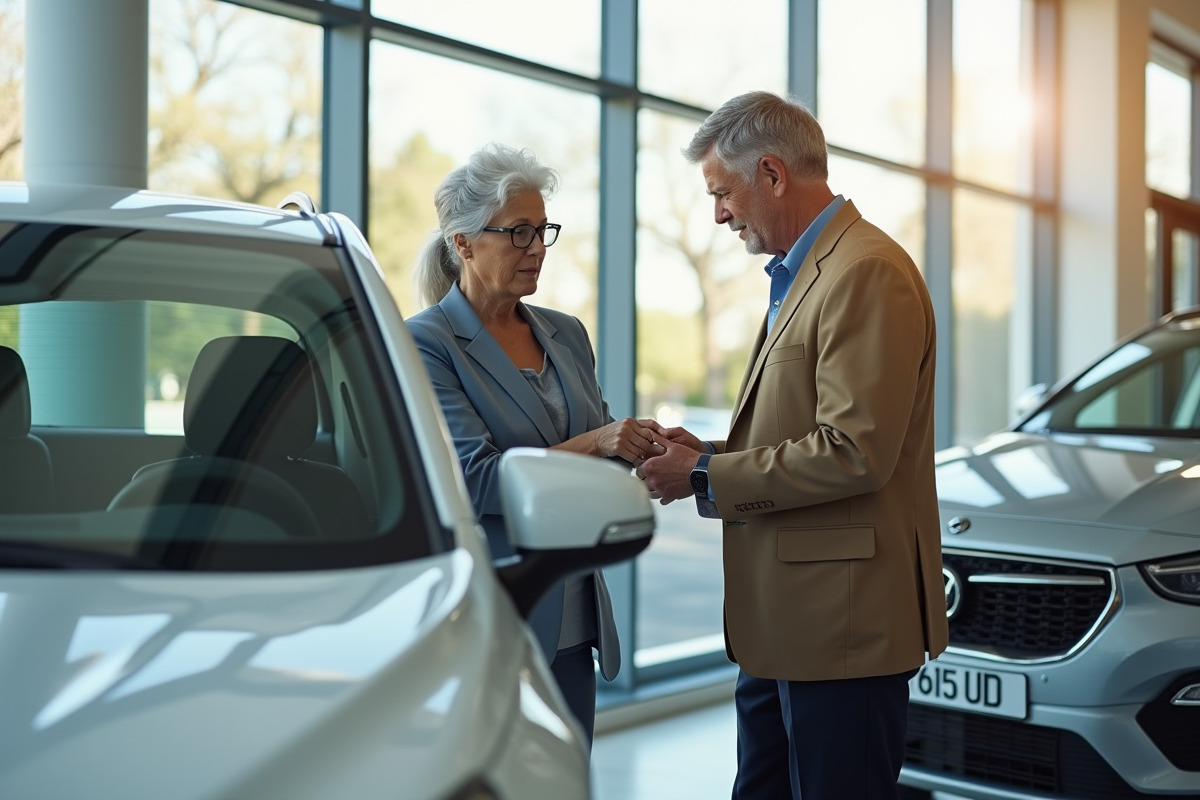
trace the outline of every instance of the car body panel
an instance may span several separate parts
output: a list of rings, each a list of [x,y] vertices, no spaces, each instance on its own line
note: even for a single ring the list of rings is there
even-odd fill
[[[0,795],[16,797],[119,796],[125,798],[251,796],[326,797],[332,792],[361,798],[394,796],[401,780],[404,796],[438,797],[452,790],[455,776],[482,771],[492,752],[502,746],[508,719],[518,712],[520,697],[487,687],[519,686],[518,672],[531,669],[529,646],[507,659],[488,648],[499,637],[528,637],[509,615],[492,613],[499,598],[486,596],[487,584],[472,580],[473,563],[464,550],[418,563],[325,573],[171,578],[131,574],[120,577],[55,573],[1,575],[5,614],[38,622],[28,640],[6,640],[9,667],[0,689],[8,733],[0,764]],[[544,735],[574,745],[547,750],[557,758],[578,751],[578,731],[551,724]]]

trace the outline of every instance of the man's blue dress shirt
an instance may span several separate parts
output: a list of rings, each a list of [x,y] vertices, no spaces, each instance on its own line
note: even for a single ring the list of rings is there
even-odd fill
[[[845,198],[839,194],[829,204],[810,224],[793,246],[783,258],[775,257],[763,268],[771,278],[770,301],[767,322],[768,332],[773,324],[783,301],[808,253],[830,219],[845,202]]]

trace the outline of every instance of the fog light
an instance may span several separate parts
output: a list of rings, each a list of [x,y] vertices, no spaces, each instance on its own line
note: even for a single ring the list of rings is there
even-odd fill
[[[1181,706],[1200,706],[1200,683],[1188,685],[1182,689],[1172,698],[1171,704]]]

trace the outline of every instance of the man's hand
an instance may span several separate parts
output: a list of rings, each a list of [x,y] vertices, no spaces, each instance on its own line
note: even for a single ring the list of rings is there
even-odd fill
[[[666,452],[646,459],[636,470],[637,476],[642,479],[650,490],[652,497],[658,499],[664,505],[693,495],[690,482],[690,472],[697,462],[700,454],[691,447],[668,440],[665,444]]]

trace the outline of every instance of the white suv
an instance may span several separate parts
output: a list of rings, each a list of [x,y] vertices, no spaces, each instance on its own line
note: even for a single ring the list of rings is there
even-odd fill
[[[951,648],[913,679],[903,783],[915,790],[935,791],[937,795],[997,800],[1021,797],[1098,800],[1157,797],[1200,798],[1200,309],[1173,314],[1122,341],[1092,365],[1055,388],[1014,425],[971,446],[942,452],[937,472]]]
[[[581,737],[521,616],[557,578],[633,556],[647,546],[655,523],[647,491],[629,472],[597,459],[530,449],[505,453],[500,472],[517,561],[497,571],[489,557],[427,376],[368,246],[348,218],[315,213],[299,198],[278,209],[128,190],[0,183],[0,782],[0,798],[395,798],[457,800],[590,797],[588,760]]]

